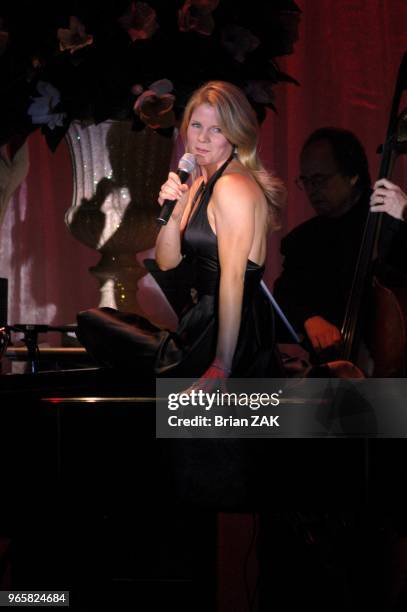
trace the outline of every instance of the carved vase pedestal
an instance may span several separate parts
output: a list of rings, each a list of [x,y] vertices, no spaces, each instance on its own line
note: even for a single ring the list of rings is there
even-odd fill
[[[78,121],[72,123],[67,135],[67,140],[71,153],[74,175],[74,188],[73,205],[66,211],[65,220],[70,231],[80,241],[101,253],[101,260],[89,270],[99,281],[101,297],[99,306],[106,306],[142,314],[146,313],[138,297],[138,281],[146,274],[146,270],[136,259],[136,254],[154,246],[157,230],[155,219],[159,209],[156,201],[160,188],[168,173],[173,146],[173,140],[160,135],[146,127],[142,132],[132,131],[130,121],[107,121],[97,125],[82,126]]]

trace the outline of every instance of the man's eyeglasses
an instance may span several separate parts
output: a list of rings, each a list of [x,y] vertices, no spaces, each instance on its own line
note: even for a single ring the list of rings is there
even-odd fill
[[[321,188],[325,186],[331,178],[332,178],[340,173],[337,172],[329,174],[317,174],[310,176],[305,176],[301,175],[295,179],[296,184],[299,189],[304,190],[310,187],[315,189],[316,188]]]

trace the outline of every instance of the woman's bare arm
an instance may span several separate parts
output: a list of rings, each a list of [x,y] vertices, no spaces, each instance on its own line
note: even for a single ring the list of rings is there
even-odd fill
[[[254,238],[255,226],[255,211],[257,191],[248,178],[238,174],[230,174],[219,179],[214,190],[212,201],[218,245],[218,251],[220,267],[219,307],[219,323],[216,353],[216,362],[227,370],[231,370],[233,358],[237,343],[240,327],[245,273],[249,255]]]

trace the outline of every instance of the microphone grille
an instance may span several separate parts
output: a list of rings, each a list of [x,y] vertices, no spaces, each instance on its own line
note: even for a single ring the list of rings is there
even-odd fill
[[[190,153],[185,153],[181,158],[179,161],[178,165],[178,169],[188,173],[189,174],[193,172],[196,166],[196,160],[194,155]]]

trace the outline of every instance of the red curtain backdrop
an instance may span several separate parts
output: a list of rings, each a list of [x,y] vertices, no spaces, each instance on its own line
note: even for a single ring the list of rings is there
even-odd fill
[[[398,67],[403,53],[407,51],[407,2],[400,0],[385,2],[381,0],[342,0],[336,3],[329,0],[297,0],[303,12],[300,27],[300,37],[295,46],[294,54],[279,62],[281,69],[293,76],[301,83],[300,87],[289,85],[276,88],[276,105],[279,113],[270,118],[263,131],[264,148],[269,164],[286,180],[289,196],[282,235],[311,216],[313,212],[303,193],[296,188],[295,178],[298,174],[298,157],[303,142],[312,131],[322,126],[334,126],[352,130],[364,145],[369,159],[372,179],[376,177],[379,165],[379,157],[376,153],[377,148],[384,140]],[[281,263],[278,251],[279,236],[275,236],[272,242],[265,279],[271,283],[279,272]],[[403,159],[403,170],[396,173],[407,189],[407,165]],[[403,103],[407,107],[407,95]]]
[[[280,67],[300,81],[301,86],[279,85],[276,89],[276,104],[279,114],[269,113],[262,130],[261,151],[267,166],[274,169],[287,183],[289,198],[282,231],[271,237],[266,279],[270,286],[280,269],[279,244],[282,235],[313,213],[302,193],[297,190],[294,180],[298,173],[298,155],[303,142],[310,132],[319,127],[329,125],[352,129],[365,145],[371,165],[372,178],[376,177],[378,166],[377,147],[384,139],[397,70],[403,52],[407,50],[407,0],[343,0],[337,3],[330,0],[296,0],[303,11],[299,40],[296,44],[294,54],[280,60]],[[10,279],[9,322],[73,323],[77,311],[98,304],[98,287],[87,269],[98,261],[98,254],[77,242],[69,233],[64,224],[64,213],[72,201],[72,172],[67,146],[62,142],[55,154],[50,153],[39,131],[30,138],[30,171],[27,179],[12,199],[0,233],[0,275]],[[403,159],[404,168],[396,175],[407,189],[406,163]]]

